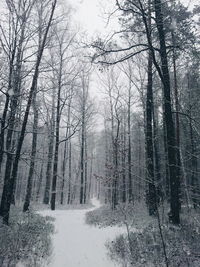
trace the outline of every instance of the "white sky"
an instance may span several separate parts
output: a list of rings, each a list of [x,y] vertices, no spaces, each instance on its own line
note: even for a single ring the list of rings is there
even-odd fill
[[[116,18],[111,20],[108,26],[105,12],[113,11],[113,7],[115,7],[115,0],[66,0],[70,2],[72,6],[75,10],[74,15],[75,20],[79,23],[83,30],[84,30],[91,36],[97,35],[99,33],[106,32],[108,33],[110,29],[114,28],[113,23],[116,27]]]
[[[106,32],[108,33],[110,29],[112,30],[116,28],[117,26],[117,18],[112,18],[108,26],[105,11],[107,12],[111,11],[112,12],[116,7],[115,3],[117,2],[114,0],[67,0],[65,1],[69,1],[76,11],[75,10],[74,17],[75,19],[88,34],[92,36],[97,34],[99,33]],[[184,5],[188,5],[191,7],[195,5],[200,3],[200,0],[182,0],[180,1],[186,4]]]

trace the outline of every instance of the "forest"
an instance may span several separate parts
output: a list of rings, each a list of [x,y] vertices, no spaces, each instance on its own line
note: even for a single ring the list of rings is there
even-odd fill
[[[95,0],[104,28],[95,34],[90,35],[74,17],[79,6],[86,4],[88,18],[93,15],[92,1],[50,0],[3,0],[0,4],[1,15],[0,20],[0,267],[67,267],[119,267],[141,266],[200,267],[200,142],[200,37],[200,6],[197,1],[175,0],[113,0],[102,2]]]

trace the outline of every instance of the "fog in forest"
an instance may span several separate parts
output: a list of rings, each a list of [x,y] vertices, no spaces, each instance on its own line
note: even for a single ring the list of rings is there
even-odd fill
[[[200,6],[198,0],[101,0],[2,0],[0,4],[0,186],[0,267],[159,267],[200,267],[200,72]]]

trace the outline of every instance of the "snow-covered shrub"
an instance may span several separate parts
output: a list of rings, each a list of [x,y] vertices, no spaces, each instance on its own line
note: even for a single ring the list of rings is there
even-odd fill
[[[116,210],[112,210],[109,206],[103,206],[98,209],[96,209],[92,211],[87,212],[86,217],[86,223],[92,225],[103,227],[118,225],[119,226],[124,226],[124,220],[126,220],[129,225],[135,224],[134,225],[135,228],[140,228],[141,224],[145,226],[152,219],[147,215],[147,210],[143,207],[143,203],[127,204],[129,203],[125,204],[122,204],[118,205]]]
[[[151,224],[144,228],[142,232],[130,232],[130,239],[128,239],[127,235],[120,235],[112,242],[107,243],[108,248],[110,257],[118,262],[123,263],[124,261],[128,262],[127,266],[143,267],[158,266],[166,266],[164,257],[162,244],[159,231],[155,224]],[[192,223],[188,221],[184,221],[180,227],[175,227],[168,225],[163,225],[162,229],[164,237],[169,266],[175,267],[185,267],[190,266],[195,267],[200,266],[200,257],[199,253],[200,249],[200,232],[199,225]]]
[[[31,211],[26,213],[19,212],[16,208],[12,213],[10,218],[10,222],[9,226],[3,225],[1,222],[0,227],[0,267],[6,267],[15,266],[20,263],[22,264],[19,266],[41,267],[43,263],[47,260],[51,253],[51,235],[54,231],[51,217],[44,217]]]

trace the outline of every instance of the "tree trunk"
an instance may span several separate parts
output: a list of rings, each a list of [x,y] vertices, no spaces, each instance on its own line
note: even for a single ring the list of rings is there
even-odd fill
[[[44,170],[43,172],[44,168],[44,150],[43,152],[43,156],[42,163],[40,169],[39,179],[37,187],[36,200],[36,202],[39,202],[40,199],[41,189],[43,177]]]
[[[152,70],[153,64],[152,57],[152,53],[153,52],[149,51],[148,62],[148,82],[147,86],[146,105],[146,154],[147,176],[148,185],[147,198],[147,203],[149,211],[149,215],[155,215],[156,213],[156,200],[157,202],[155,185],[154,168],[154,160],[153,139],[153,79]],[[149,0],[149,5],[148,24],[149,32],[151,32],[151,11],[150,2]]]
[[[62,67],[63,62],[62,57],[61,55],[60,67],[59,71],[58,84],[57,102],[56,113],[56,124],[55,135],[56,133],[55,142],[54,160],[53,169],[52,190],[51,191],[51,210],[55,210],[56,198],[57,183],[58,171],[58,163],[59,147],[59,143],[60,125],[60,118],[61,114],[60,109],[61,109],[60,105],[61,99],[62,79],[62,71],[63,65]]]
[[[84,177],[85,175],[84,180],[84,204],[86,204],[87,198],[88,183],[88,179],[87,175],[88,177],[87,167],[88,163],[87,165],[87,156],[88,158],[87,152],[88,154],[87,147],[87,137],[85,132],[85,151],[84,166],[85,164],[84,169]]]
[[[179,224],[180,222],[180,182],[177,169],[177,146],[175,134],[175,129],[172,114],[171,94],[170,81],[168,66],[167,52],[166,48],[165,35],[163,23],[162,5],[161,0],[154,0],[156,23],[158,31],[159,40],[160,44],[160,55],[161,61],[162,79],[164,94],[165,118],[167,138],[168,154],[169,169],[170,181],[170,221],[174,224]]]
[[[37,92],[35,91],[33,98],[33,106],[34,114],[33,131],[32,144],[31,159],[29,172],[27,186],[26,191],[25,200],[23,208],[23,212],[25,212],[29,210],[30,203],[31,199],[33,182],[34,171],[36,154],[37,152],[37,140],[38,132],[37,134],[38,128],[38,122],[39,116],[38,109],[36,101],[36,96]]]
[[[157,204],[159,204],[160,200],[163,200],[163,191],[161,183],[162,182],[161,179],[160,162],[159,147],[158,133],[157,128],[157,123],[155,115],[155,106],[154,104],[153,111],[153,141],[154,150],[155,168],[155,174],[156,188],[156,192]]]
[[[67,204],[70,204],[71,202],[71,191],[72,175],[72,147],[71,140],[69,140],[69,166],[68,181],[68,197]]]
[[[84,134],[85,130],[85,112],[84,108],[86,107],[83,107],[82,121],[82,125],[81,142],[81,180],[80,197],[80,204],[83,204],[84,202],[84,156],[85,146],[84,148],[85,144],[85,132]]]
[[[55,121],[55,115],[54,117],[55,109],[55,88],[53,88],[52,103],[52,110],[50,126],[51,127],[49,139],[48,150],[48,156],[46,174],[46,179],[44,195],[43,202],[44,204],[48,205],[50,200],[50,192],[52,177],[52,165],[53,159],[54,141]]]
[[[94,154],[92,153],[90,165],[90,174],[89,178],[88,193],[88,198],[90,201],[91,195],[92,182],[93,168],[93,162]]]
[[[148,67],[148,83],[147,87],[146,108],[146,154],[147,160],[146,158],[147,170],[148,191],[147,194],[147,203],[149,211],[149,215],[155,215],[156,213],[156,197],[155,193],[156,191],[155,187],[154,166],[154,160],[153,139],[153,131],[152,127],[153,123],[153,118],[152,114],[153,110],[153,100],[152,79],[152,59],[151,52],[149,52]]]
[[[124,124],[122,136],[123,143],[122,154],[122,202],[125,203],[126,203],[126,130],[125,117],[124,119]],[[132,200],[132,196],[130,199],[129,197],[129,202],[133,201]],[[132,176],[131,178],[131,187],[132,185]],[[130,186],[130,183],[129,184]],[[130,191],[129,192],[130,194]],[[132,195],[132,192],[131,193]]]
[[[131,202],[133,201],[133,197],[132,180],[132,165],[131,167],[132,161],[132,156],[131,139],[131,78],[130,76],[129,83],[128,101],[128,198],[129,202]]]
[[[70,140],[68,140],[68,136],[70,136],[70,118],[71,106],[71,102],[72,98],[70,96],[68,107],[68,114],[67,127],[65,136],[66,140],[64,146],[64,156],[62,166],[62,175],[61,192],[61,202],[60,200],[61,206],[64,202],[64,196],[65,180],[66,167],[67,161],[67,156],[69,149],[69,144]]]

